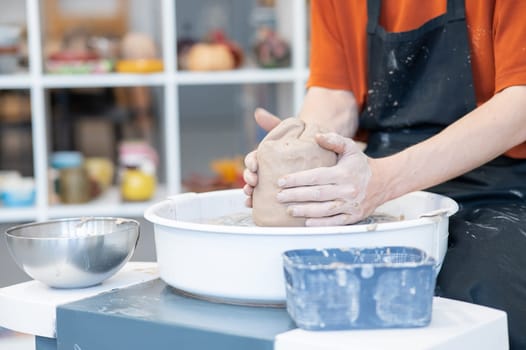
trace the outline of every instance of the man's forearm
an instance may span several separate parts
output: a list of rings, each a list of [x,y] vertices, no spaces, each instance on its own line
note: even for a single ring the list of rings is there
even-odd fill
[[[376,174],[373,186],[377,186],[388,192],[387,199],[391,199],[411,191],[424,189],[454,178],[483,164],[495,158],[514,146],[526,140],[526,86],[517,86],[506,89],[435,136],[392,156],[380,159],[371,160],[372,171]]]
[[[311,87],[308,91],[305,97],[303,105],[299,117],[307,123],[317,124],[325,130],[337,132],[343,136],[350,137],[354,136],[358,126],[358,110],[356,100],[351,91],[329,89],[317,87]]]

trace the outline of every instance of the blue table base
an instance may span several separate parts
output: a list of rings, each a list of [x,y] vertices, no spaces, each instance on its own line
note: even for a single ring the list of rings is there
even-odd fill
[[[274,348],[274,337],[296,327],[284,308],[268,308],[220,304],[191,298],[177,294],[160,279],[126,288],[112,291],[72,303],[59,306],[57,310],[57,339],[36,337],[36,350],[64,350],[88,349],[107,350],[122,349],[133,350],[169,348],[179,350],[198,350],[202,349],[233,350],[239,349],[270,350]]]
[[[42,337],[40,336],[36,336],[35,339],[35,346],[37,350],[56,350],[57,348],[57,340],[53,338]]]

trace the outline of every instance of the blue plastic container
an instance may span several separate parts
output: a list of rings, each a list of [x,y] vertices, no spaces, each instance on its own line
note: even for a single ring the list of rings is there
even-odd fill
[[[18,192],[11,190],[4,190],[0,195],[0,199],[2,202],[3,206],[8,207],[28,207],[34,205],[36,194],[34,189],[28,191],[24,191]]]
[[[435,275],[435,259],[428,256],[423,250],[407,247],[379,247],[374,248],[324,249],[302,249],[286,251],[283,255],[287,302],[287,311],[299,328],[310,330],[331,330],[423,327],[431,322],[432,304],[436,280]]]

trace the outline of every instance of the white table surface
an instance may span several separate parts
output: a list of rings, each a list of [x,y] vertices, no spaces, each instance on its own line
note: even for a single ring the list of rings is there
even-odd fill
[[[429,326],[420,328],[373,330],[332,331],[315,332],[298,329],[280,334],[276,337],[274,350],[352,350],[356,349],[373,350],[411,350],[415,349],[438,350],[508,350],[507,316],[505,312],[490,308],[444,298],[435,297],[433,301],[432,320]]]
[[[123,288],[159,278],[157,264],[152,262],[129,262],[115,275],[97,286],[79,289],[59,289],[51,288],[37,281],[31,281],[10,286],[0,289],[0,327],[7,328],[18,332],[51,338],[56,338],[56,310],[57,306],[93,296],[118,288]]]
[[[352,350],[356,349],[377,350],[410,350],[415,349],[438,350],[508,350],[507,316],[505,312],[490,308],[444,298],[434,297],[431,323],[428,327],[403,329],[333,331],[307,331],[296,329],[275,335],[274,350]],[[0,289],[0,326],[24,333],[53,338],[56,333],[56,310],[57,306],[89,297],[118,288],[123,288],[155,279],[159,277],[156,263],[130,262],[117,274],[100,285],[91,288],[63,290],[50,288],[36,281],[27,282]]]

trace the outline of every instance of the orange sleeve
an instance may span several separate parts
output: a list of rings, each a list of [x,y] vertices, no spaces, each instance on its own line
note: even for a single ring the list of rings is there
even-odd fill
[[[311,0],[311,28],[310,75],[306,86],[318,86],[335,89],[351,90],[351,84],[349,77],[345,59],[346,55],[341,37],[337,25],[335,9],[332,0]]]
[[[526,12],[526,1],[497,0],[496,3],[494,17],[494,46],[495,68],[495,93],[513,85],[526,85],[526,23],[523,17]],[[506,155],[513,158],[526,158],[526,143],[522,143],[507,151]]]
[[[514,85],[526,85],[526,22],[523,17],[526,12],[526,1],[496,0],[494,19],[494,46],[495,68],[495,93]]]

